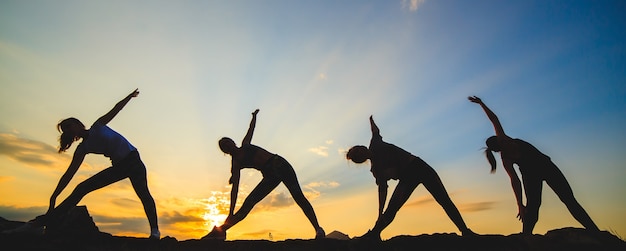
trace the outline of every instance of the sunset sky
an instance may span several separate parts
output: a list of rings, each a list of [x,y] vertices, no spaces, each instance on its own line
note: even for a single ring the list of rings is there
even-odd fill
[[[499,117],[508,135],[529,141],[552,159],[565,174],[578,200],[600,228],[626,237],[626,43],[626,1],[476,1],[426,0],[352,1],[138,1],[134,0],[92,1],[2,0],[0,8],[0,218],[25,221],[44,213],[57,182],[68,166],[76,144],[63,154],[56,154],[59,134],[55,126],[62,119],[75,116],[89,126],[135,88],[140,92],[109,125],[136,145],[148,170],[149,186],[157,204],[161,233],[181,240],[201,238],[216,224],[221,224],[229,208],[230,157],[219,150],[217,140],[226,135],[241,143],[254,109],[260,109],[253,143],[284,157],[293,165],[301,185],[326,233],[336,230],[358,237],[373,226],[377,216],[377,189],[367,163],[358,165],[345,160],[345,150],[354,145],[367,145],[371,137],[368,116],[373,115],[384,139],[422,158],[436,170],[469,227],[479,234],[509,234],[521,232],[513,191],[501,164],[492,176],[482,150],[485,139],[494,134],[492,126],[480,107],[466,100],[469,95],[478,95]],[[243,221],[228,231],[228,239],[261,239],[314,238],[314,230],[282,184]],[[147,236],[150,230],[140,202],[127,179],[88,195],[78,204],[87,206],[100,230],[117,235]],[[391,224],[382,234],[383,240],[398,235],[459,232],[423,186],[419,186]],[[563,227],[581,227],[546,184],[536,234]],[[103,155],[90,155],[57,202],[66,197],[77,184],[111,164]],[[239,198],[241,202],[262,177],[257,170],[244,169]],[[397,183],[390,181],[389,196]]]

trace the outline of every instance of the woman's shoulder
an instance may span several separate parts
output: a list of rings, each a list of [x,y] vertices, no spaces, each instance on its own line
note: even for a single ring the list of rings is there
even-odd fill
[[[103,123],[98,120],[97,120],[91,125],[90,129],[99,129],[107,126]]]
[[[262,149],[262,148],[258,146],[253,144],[248,143],[246,144],[242,144],[241,146],[242,150],[255,150]]]

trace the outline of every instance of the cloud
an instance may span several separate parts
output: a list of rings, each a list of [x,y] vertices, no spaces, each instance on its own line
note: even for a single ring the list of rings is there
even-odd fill
[[[308,150],[316,154],[324,157],[328,157],[328,147],[324,146],[320,146],[316,147],[310,148]]]
[[[305,196],[310,200],[313,200],[322,195],[321,191],[318,190],[322,189],[329,188],[331,189],[340,186],[339,182],[331,181],[329,182],[312,182],[305,185],[304,188],[308,190],[309,191],[304,191]]]
[[[324,146],[319,146],[310,148],[307,150],[316,154],[324,157],[328,157],[328,150],[329,148],[327,146],[323,145]],[[327,145],[332,145],[334,141],[332,140],[326,140],[325,143]]]
[[[281,208],[288,207],[294,204],[295,204],[295,202],[293,198],[287,193],[289,192],[282,192],[278,193],[272,193],[270,194],[260,202],[257,205],[257,207],[270,211],[277,208]]]
[[[408,8],[409,10],[409,11],[413,12],[417,11],[418,8],[425,3],[425,0],[402,0],[402,8],[404,9]]]
[[[4,155],[10,159],[35,167],[52,168],[63,168],[70,162],[70,157],[65,154],[58,154],[57,149],[54,147],[45,143],[38,141],[21,138],[14,134],[8,133],[0,133],[0,155]]]
[[[341,185],[339,183],[334,181],[329,181],[331,182],[311,182],[304,186],[305,188],[312,189],[322,187],[326,187],[335,188]]]
[[[116,205],[123,208],[132,208],[136,207],[141,206],[141,203],[137,200],[130,199],[126,198],[117,198],[111,200],[112,204]]]
[[[191,209],[184,212],[174,211],[159,212],[158,219],[159,227],[162,233],[168,232],[185,235],[188,237],[195,236],[206,232],[205,220],[199,216],[195,209]],[[149,224],[147,219],[144,215],[140,216],[126,217],[110,216],[98,214],[92,214],[94,221],[101,231],[117,235],[140,236],[145,236],[149,231]],[[192,236],[188,236],[191,232]]]
[[[107,216],[92,214],[92,217],[97,226],[103,231],[115,234],[124,233],[135,233],[139,234],[141,233],[145,234],[149,231],[145,226],[148,225],[148,221],[145,216],[141,217],[119,217]],[[159,216],[159,222],[161,219]]]
[[[489,210],[495,207],[493,205],[497,203],[493,201],[486,201],[484,202],[468,203],[462,204],[459,206],[459,210],[465,212],[475,212]]]
[[[349,149],[350,148],[338,148],[337,151],[339,155],[344,157],[345,159],[345,155],[346,156]]]
[[[0,205],[0,216],[8,220],[19,221],[27,221],[32,219],[39,215],[43,214],[48,210],[47,206],[20,207],[12,206]]]
[[[458,204],[454,203],[460,211],[465,212],[475,212],[488,210],[493,209],[496,202],[492,201],[483,201],[485,202],[466,203]],[[424,205],[432,203],[437,203],[432,196],[426,195],[421,197],[414,201],[405,204],[406,207],[415,207]]]
[[[435,202],[434,198],[430,195],[425,195],[415,200],[404,205],[404,206],[409,207],[419,206],[432,203]]]
[[[183,213],[177,212],[179,211],[164,212],[159,215],[159,223],[162,224],[169,224],[171,225],[181,223],[199,222],[203,222],[205,221],[202,217],[196,216],[198,210],[194,209],[189,209],[191,210],[186,211]]]

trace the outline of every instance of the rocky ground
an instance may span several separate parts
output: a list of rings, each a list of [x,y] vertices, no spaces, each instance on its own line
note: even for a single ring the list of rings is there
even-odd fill
[[[12,234],[0,233],[0,250],[83,250],[87,251],[114,250],[126,251],[137,250],[192,251],[196,250],[213,251],[232,250],[236,251],[293,250],[313,251],[326,250],[429,250],[592,250],[611,250],[622,251],[626,250],[626,242],[607,232],[592,234],[583,229],[575,228],[567,228],[552,230],[543,235],[524,236],[520,235],[482,235],[474,237],[462,237],[455,234],[437,234],[413,236],[397,236],[381,242],[358,239],[339,239],[329,238],[317,240],[288,240],[282,241],[248,240],[223,241],[209,240],[186,240],[180,241],[171,237],[165,237],[160,240],[151,240],[144,238],[140,238],[116,236],[98,231],[90,216],[85,208],[77,208],[68,219],[67,224],[71,224],[72,228],[64,228],[62,224],[54,233],[48,233],[44,235],[37,235],[30,233]],[[12,229],[24,223],[0,218],[0,231]],[[335,232],[333,236],[342,236]]]

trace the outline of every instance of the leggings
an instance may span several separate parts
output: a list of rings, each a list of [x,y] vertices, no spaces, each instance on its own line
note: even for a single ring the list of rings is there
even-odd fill
[[[313,207],[304,195],[298,182],[294,169],[285,159],[275,154],[262,169],[263,178],[260,182],[251,192],[245,200],[239,210],[226,220],[224,224],[221,228],[225,231],[245,218],[255,205],[263,199],[282,182],[287,188],[295,201],[302,210],[315,229],[319,229],[319,226]]]
[[[541,202],[542,184],[544,180],[553,190],[559,198],[567,207],[573,217],[587,229],[591,230],[600,231],[587,213],[574,197],[573,192],[568,182],[563,174],[553,162],[549,160],[549,163],[536,165],[531,169],[520,168],[520,172],[522,176],[524,189],[526,197],[526,212],[523,221],[523,233],[531,234],[538,219],[539,209]],[[541,170],[539,173],[537,170]]]
[[[79,203],[82,198],[89,193],[126,178],[130,179],[132,186],[142,203],[151,228],[158,228],[157,219],[156,206],[154,200],[149,191],[147,184],[146,168],[137,151],[132,151],[124,159],[103,170],[77,185],[70,195],[54,209],[48,214],[52,219],[58,219],[66,214]]]
[[[391,197],[384,213],[380,216],[372,230],[373,233],[379,234],[392,222],[400,208],[402,207],[419,184],[423,184],[437,202],[441,205],[448,216],[462,233],[467,233],[470,231],[464,222],[458,210],[450,198],[438,175],[432,167],[419,158],[417,158],[411,162],[411,166],[412,170],[411,174],[401,178],[398,183]]]

